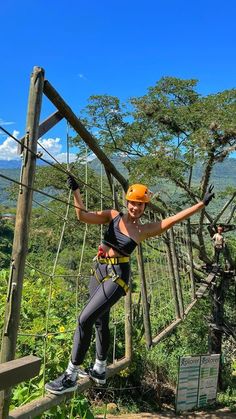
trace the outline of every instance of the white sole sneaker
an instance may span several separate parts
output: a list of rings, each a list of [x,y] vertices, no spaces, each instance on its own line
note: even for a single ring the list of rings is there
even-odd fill
[[[78,377],[83,378],[88,378],[89,376],[89,375],[86,371],[82,369],[78,369]]]
[[[101,374],[98,374],[95,370],[91,369],[89,369],[89,378],[95,382],[95,383],[100,384],[106,384],[106,376],[105,372]]]
[[[58,390],[51,388],[49,384],[46,384],[45,387],[46,391],[53,394],[58,395],[59,395],[75,391],[78,387],[78,384],[77,384],[72,387],[65,388],[62,390]]]

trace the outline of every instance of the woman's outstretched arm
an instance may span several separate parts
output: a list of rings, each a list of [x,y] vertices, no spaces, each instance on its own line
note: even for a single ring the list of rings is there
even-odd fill
[[[72,189],[74,196],[74,201],[76,214],[78,219],[83,222],[90,224],[105,224],[110,222],[114,215],[113,212],[119,213],[115,210],[94,211],[90,211],[86,210],[80,191],[79,185],[76,181],[73,176],[69,176],[67,182],[70,189]]]
[[[200,210],[205,206],[203,202],[199,202],[193,206],[183,210],[178,213],[163,220],[159,222],[155,222],[147,224],[142,225],[142,240],[146,239],[146,238],[155,236],[160,235],[173,226],[177,223],[182,221],[190,217]]]
[[[143,225],[141,231],[141,240],[158,235],[160,235],[167,230],[177,223],[182,221],[190,217],[205,207],[212,199],[215,196],[213,192],[213,185],[210,185],[202,201],[188,208],[183,210],[178,213],[163,220],[159,222],[151,223]]]

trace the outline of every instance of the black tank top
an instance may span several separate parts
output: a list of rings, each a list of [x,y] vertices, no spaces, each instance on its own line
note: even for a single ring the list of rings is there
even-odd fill
[[[104,235],[102,242],[103,243],[108,246],[119,252],[121,254],[127,256],[129,256],[133,251],[137,245],[137,243],[131,238],[125,234],[120,231],[119,227],[119,223],[123,215],[122,211],[110,222],[108,227]]]

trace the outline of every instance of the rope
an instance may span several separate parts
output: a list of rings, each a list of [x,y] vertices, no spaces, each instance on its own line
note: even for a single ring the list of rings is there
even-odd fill
[[[55,272],[59,256],[59,253],[61,248],[62,242],[64,235],[66,223],[66,221],[64,221],[59,242],[55,259],[53,268],[52,273],[50,277],[50,282],[49,295],[48,306],[45,325],[45,332],[46,336],[48,333],[48,329],[50,312],[52,297],[52,287],[53,283],[52,282]],[[46,382],[45,378],[46,368],[46,359],[47,341],[48,340],[44,339],[44,354],[43,358],[44,362],[43,381],[44,385],[43,386],[43,395],[45,394],[45,390],[44,386]],[[68,204],[66,209],[66,213],[65,220],[66,220],[67,220],[69,209],[69,204],[71,197],[71,189],[69,192],[68,200]]]
[[[51,213],[57,217],[57,218],[67,222],[67,224],[71,226],[76,226],[77,228],[79,224],[78,220],[73,220],[69,219],[65,220],[65,218],[64,217],[53,210],[45,205],[33,199],[32,200],[33,202],[39,206],[43,208],[47,211]]]
[[[100,209],[102,212],[103,208],[103,180],[102,182],[103,178],[103,168],[101,163],[100,168],[100,190],[101,202]],[[102,241],[103,235],[103,226],[101,223],[100,230],[100,241]]]
[[[57,160],[37,141],[37,142],[43,149],[59,166],[60,167],[55,166],[54,164],[49,161],[42,158],[39,154],[34,152],[27,146],[20,141],[5,129],[4,128],[0,126],[0,129],[3,131],[15,141],[24,148],[30,152],[34,156],[38,159],[51,166],[55,169],[64,174],[69,175],[73,175],[73,176],[78,182],[83,184],[85,186],[90,188],[97,193],[98,193],[97,189],[83,182],[83,180],[71,173],[68,167],[68,170],[65,170],[62,164]],[[106,198],[110,199],[110,197],[104,194],[104,198]],[[22,186],[26,186],[24,185],[22,184]],[[40,191],[35,190],[38,192]],[[3,174],[2,177],[4,177]]]
[[[76,309],[75,316],[77,320],[78,310],[78,301],[79,293],[78,295],[79,285],[79,279],[81,274],[82,264],[83,259],[84,255],[85,246],[87,235],[88,230],[88,226],[89,225],[85,224],[85,228],[83,238],[83,242],[82,246],[80,259],[79,266],[78,274],[76,280]],[[86,198],[85,205],[85,206],[87,210],[88,202],[88,198],[87,189],[86,191],[85,200]],[[87,170],[87,158],[86,160],[86,164],[85,179],[87,183],[87,175],[88,177]]]
[[[47,277],[49,277],[52,275],[38,268],[31,264],[27,261],[25,263],[29,268],[33,269],[37,272]],[[66,274],[54,274],[54,278],[71,278],[69,277],[73,278],[77,276],[77,273],[73,274],[70,274],[72,275]],[[80,278],[84,279],[88,279],[90,277],[85,275],[80,275]],[[11,260],[9,256],[9,261]]]
[[[45,209],[50,212],[58,218],[64,221],[64,217],[62,217],[62,216],[58,214],[54,211],[48,207],[41,203],[40,203],[37,201],[33,199],[32,200],[33,202],[39,206]]]
[[[44,151],[61,167],[63,168],[61,169],[60,169],[52,163],[50,161],[46,160],[39,155],[41,154],[36,153],[29,147],[23,143],[15,137],[9,132],[7,130],[0,126],[0,129],[4,132],[9,136],[23,148],[30,152],[31,154],[45,163],[55,168],[59,171],[67,174],[68,175],[70,173],[67,173],[60,162],[56,159],[37,141],[37,142]]]
[[[23,183],[10,178],[0,173],[0,177],[24,187],[33,191],[39,193],[52,199],[59,202],[63,203],[63,204],[71,206],[71,207],[80,209],[81,211],[88,212],[87,210],[80,207],[74,204],[69,203],[57,197],[55,197],[47,193],[32,187],[28,185],[23,184]]]

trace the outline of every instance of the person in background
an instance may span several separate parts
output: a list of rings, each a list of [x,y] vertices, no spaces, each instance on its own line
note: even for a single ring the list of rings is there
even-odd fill
[[[140,219],[144,213],[146,206],[150,201],[152,195],[147,186],[142,184],[135,184],[130,186],[126,194],[127,206],[127,211],[123,213],[113,209],[98,211],[86,211],[80,192],[79,186],[73,176],[68,176],[68,185],[74,194],[75,209],[78,220],[88,224],[107,224],[108,226],[98,251],[89,286],[90,297],[79,316],[77,327],[75,331],[71,357],[66,370],[60,377],[46,384],[46,390],[54,394],[61,394],[76,390],[78,377],[85,377],[86,373],[81,368],[90,344],[94,324],[96,331],[96,359],[94,365],[88,369],[88,376],[98,384],[106,384],[106,372],[107,356],[110,342],[109,319],[110,309],[120,298],[126,294],[129,288],[130,264],[130,256],[138,244],[144,240],[154,236],[159,236],[179,222],[183,221],[204,208],[214,197],[212,184],[205,195],[203,200],[188,208],[183,210],[176,214],[160,221],[141,224]]]
[[[222,226],[218,226],[217,228],[217,232],[214,234],[212,238],[214,247],[214,259],[216,264],[219,265],[220,255],[221,254],[225,255],[225,239],[223,235],[223,228]]]

